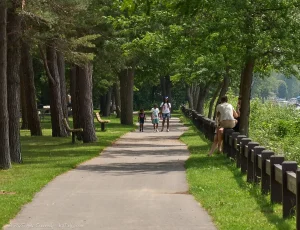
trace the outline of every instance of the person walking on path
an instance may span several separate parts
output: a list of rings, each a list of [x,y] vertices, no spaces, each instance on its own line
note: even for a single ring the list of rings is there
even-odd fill
[[[216,124],[216,134],[212,146],[208,155],[211,156],[218,146],[220,152],[222,152],[223,136],[223,132],[224,128],[232,128],[236,126],[237,120],[234,118],[238,116],[238,115],[231,104],[228,103],[228,99],[226,95],[221,98],[221,104],[218,105],[216,109],[217,113]]]
[[[162,125],[162,129],[161,131],[165,130],[164,129],[165,120],[167,119],[167,132],[169,132],[169,124],[171,104],[170,102],[169,104],[168,97],[165,97],[164,102],[162,102],[160,106],[163,120]]]
[[[144,109],[140,109],[140,111],[138,115],[138,121],[140,125],[140,132],[143,132],[144,125],[145,119],[146,121],[146,116],[144,112]]]
[[[156,104],[154,104],[154,106],[151,110],[151,118],[154,130],[154,132],[160,132],[158,131],[159,117],[159,109],[158,109]]]

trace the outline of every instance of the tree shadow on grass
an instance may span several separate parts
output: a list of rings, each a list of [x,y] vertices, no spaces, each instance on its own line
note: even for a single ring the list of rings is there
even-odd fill
[[[257,203],[260,208],[260,210],[265,216],[268,220],[268,221],[276,226],[277,229],[282,230],[290,230],[291,228],[287,222],[285,221],[289,219],[284,219],[274,213],[274,204],[272,204],[269,197],[265,195],[261,194],[259,185],[252,184],[245,181],[245,177],[240,171],[240,169],[236,168],[234,164],[228,159],[225,160],[230,163],[226,165],[228,169],[232,172],[235,179],[237,183],[241,189],[247,189],[252,197],[254,197]],[[225,159],[225,156],[221,157]]]

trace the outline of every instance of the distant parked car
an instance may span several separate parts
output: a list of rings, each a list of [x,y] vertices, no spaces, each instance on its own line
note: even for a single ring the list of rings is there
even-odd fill
[[[297,98],[290,98],[288,101],[290,105],[294,105],[297,104]]]
[[[289,104],[289,102],[284,99],[277,99],[276,101],[279,106],[288,106]]]

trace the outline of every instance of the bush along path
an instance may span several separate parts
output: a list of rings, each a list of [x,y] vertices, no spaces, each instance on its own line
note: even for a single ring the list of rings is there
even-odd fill
[[[241,174],[239,169],[236,168],[234,163],[224,155],[218,154],[211,157],[207,157],[211,144],[194,126],[190,120],[182,116],[181,119],[190,129],[181,136],[181,140],[187,145],[191,154],[190,158],[186,161],[187,178],[190,187],[189,192],[199,201],[212,217],[219,230],[230,230],[251,229],[255,230],[260,229],[266,230],[270,229],[291,230],[296,229],[295,218],[285,219],[282,218],[282,206],[270,202],[269,196],[261,195],[260,187],[247,183],[245,176]]]
[[[170,132],[154,132],[149,120],[145,123],[144,133],[137,131],[128,133],[102,152],[101,156],[95,158],[80,165],[74,169],[56,178],[45,187],[42,191],[38,193],[30,204],[26,205],[16,218],[11,221],[4,229],[20,229],[20,225],[25,229],[67,229],[110,230],[114,229],[123,230],[132,230],[136,229],[149,230],[212,230],[216,229],[209,216],[188,192],[184,163],[189,155],[186,145],[178,140],[186,128],[180,123],[178,118],[171,118]]]

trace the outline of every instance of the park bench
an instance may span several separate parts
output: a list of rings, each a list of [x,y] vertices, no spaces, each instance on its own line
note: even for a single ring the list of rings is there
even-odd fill
[[[83,132],[83,129],[81,128],[75,129],[71,129],[66,118],[64,118],[63,121],[63,123],[67,131],[72,133],[72,142],[74,145],[75,141],[75,134],[81,132]]]
[[[97,112],[95,113],[97,121],[101,124],[101,131],[104,131],[105,129],[105,124],[110,122],[110,120],[102,120],[100,116],[99,112]]]

